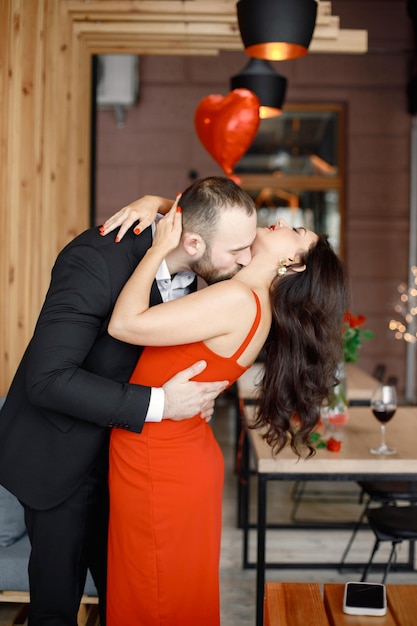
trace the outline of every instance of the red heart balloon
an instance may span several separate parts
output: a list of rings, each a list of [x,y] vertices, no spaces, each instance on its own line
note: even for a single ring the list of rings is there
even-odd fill
[[[229,177],[232,173],[233,167],[249,148],[257,132],[260,122],[259,113],[260,101],[254,93],[246,89],[235,89],[225,96],[214,94],[205,97],[196,108],[194,121],[197,134],[204,147],[222,168]]]

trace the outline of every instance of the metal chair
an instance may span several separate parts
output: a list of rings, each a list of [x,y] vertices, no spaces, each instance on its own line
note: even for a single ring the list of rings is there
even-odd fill
[[[412,545],[417,539],[417,506],[399,506],[393,505],[377,508],[369,509],[367,514],[369,523],[375,535],[376,539],[369,561],[364,570],[361,581],[366,581],[370,569],[375,555],[381,542],[390,541],[392,546],[388,561],[385,567],[382,582],[384,584],[388,575],[390,568],[396,554],[396,547],[404,541],[409,541]]]
[[[407,503],[417,503],[417,481],[393,481],[389,482],[379,481],[357,481],[361,489],[360,502],[363,502],[365,497],[367,497],[366,503],[355,525],[351,536],[346,547],[341,560],[341,568],[342,568],[357,533],[363,524],[366,516],[369,518],[370,507],[372,503],[377,503],[385,505],[394,504],[398,502]]]

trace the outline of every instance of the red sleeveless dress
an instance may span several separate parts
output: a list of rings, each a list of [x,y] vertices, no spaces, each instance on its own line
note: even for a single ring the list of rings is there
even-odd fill
[[[140,435],[116,428],[111,432],[109,481],[111,497],[108,556],[107,626],[218,626],[220,622],[219,589],[219,568],[222,514],[221,510],[224,466],[222,453],[207,422],[198,416],[182,421],[163,420],[159,423],[146,423]],[[207,368],[195,379],[206,381],[229,380],[231,385],[246,369],[236,362],[254,335],[260,320],[260,305],[256,293],[257,314],[248,336],[234,355],[227,358],[215,354],[202,342],[178,346],[145,348],[129,382],[152,386],[161,386],[175,374],[201,359],[207,360]]]

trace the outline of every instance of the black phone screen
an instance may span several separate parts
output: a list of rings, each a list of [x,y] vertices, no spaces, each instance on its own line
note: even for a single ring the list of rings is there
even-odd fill
[[[365,608],[380,609],[384,607],[384,588],[382,584],[350,583],[348,582],[346,592],[346,605],[349,606],[361,608]]]

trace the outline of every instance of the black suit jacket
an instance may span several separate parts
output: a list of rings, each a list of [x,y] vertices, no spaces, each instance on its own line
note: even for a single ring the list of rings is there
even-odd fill
[[[31,341],[18,368],[0,415],[0,482],[23,502],[34,508],[47,509],[65,500],[79,485],[108,441],[109,427],[122,427],[140,434],[149,404],[150,389],[127,383],[142,349],[115,340],[107,334],[107,325],[116,299],[122,287],[151,243],[151,228],[146,229],[139,237],[130,232],[116,245],[113,234],[102,238],[95,228],[84,232],[63,249],[54,264],[50,286]],[[162,301],[155,282],[151,296],[151,305]]]

